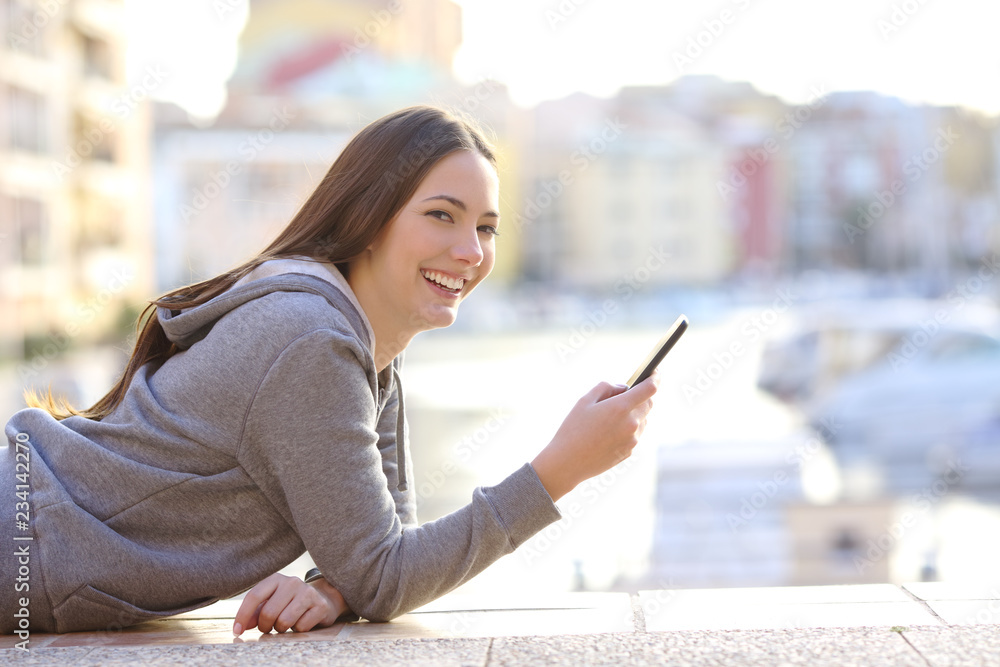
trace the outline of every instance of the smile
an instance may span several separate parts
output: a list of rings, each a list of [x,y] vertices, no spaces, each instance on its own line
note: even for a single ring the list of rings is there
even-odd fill
[[[466,281],[462,278],[453,278],[436,271],[428,270],[421,270],[421,274],[426,280],[447,291],[455,294],[460,293]]]

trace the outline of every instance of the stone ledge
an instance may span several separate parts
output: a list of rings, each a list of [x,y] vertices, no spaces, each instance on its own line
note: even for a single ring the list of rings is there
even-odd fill
[[[926,583],[919,584],[643,591],[634,596],[624,593],[577,593],[506,596],[452,594],[388,623],[349,623],[307,633],[262,634],[254,628],[237,640],[231,633],[232,619],[241,601],[229,600],[168,619],[146,623],[119,631],[32,635],[28,653],[14,648],[17,637],[0,637],[0,661],[11,659],[23,664],[172,663],[195,661],[210,664],[287,661],[332,662],[339,664],[400,664],[414,659],[427,664],[486,665],[529,664],[659,664],[668,659],[683,665],[715,664],[726,660],[766,665],[768,654],[785,662],[838,660],[868,664],[986,664],[973,658],[986,649],[1000,655],[1000,586]]]
[[[530,665],[654,666],[666,664],[687,667],[717,667],[721,665],[750,665],[766,667],[856,665],[922,667],[980,667],[995,663],[1000,651],[1000,626],[927,626],[896,632],[886,628],[809,628],[789,630],[655,632],[454,639],[419,639],[372,641],[257,641],[232,645],[118,646],[45,648],[24,653],[10,649],[0,651],[0,660],[19,665],[72,665],[82,667],[102,665],[206,665],[217,666],[273,665],[404,666],[508,667]]]

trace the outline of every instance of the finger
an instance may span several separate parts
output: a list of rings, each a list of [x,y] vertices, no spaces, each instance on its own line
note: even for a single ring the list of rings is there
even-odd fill
[[[284,632],[293,627],[299,620],[302,616],[308,612],[310,608],[319,602],[315,593],[310,589],[306,589],[298,592],[280,612],[274,623],[274,629],[278,632]]]
[[[649,396],[643,401],[636,404],[631,407],[631,411],[644,416],[648,414],[652,410],[655,400],[655,392],[654,395]]]
[[[642,408],[643,405],[649,402],[656,390],[656,386],[648,379],[630,389],[619,394],[612,396],[601,402],[610,411],[609,414],[615,414],[621,416]],[[648,403],[648,407],[651,407],[651,403]]]
[[[289,577],[287,580],[282,582],[263,605],[260,610],[257,626],[261,633],[267,633],[274,629],[275,622],[283,611],[293,599],[296,588],[296,583],[301,584],[301,582]]]
[[[256,624],[256,616],[261,603],[270,597],[276,589],[280,581],[274,574],[255,585],[246,595],[234,619],[234,634],[238,636],[246,629]]]
[[[308,632],[318,625],[323,619],[325,615],[324,609],[320,606],[309,608],[294,624],[291,629],[296,632]]]
[[[262,604],[258,605],[244,627],[247,628],[254,627],[258,625],[259,621],[260,612],[263,606],[263,602]]]
[[[235,617],[233,629],[234,635],[239,636],[246,629],[256,624],[257,611],[260,605],[256,594],[257,586],[243,599]]]

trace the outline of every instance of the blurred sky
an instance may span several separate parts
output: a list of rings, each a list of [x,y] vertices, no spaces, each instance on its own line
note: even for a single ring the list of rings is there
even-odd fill
[[[810,87],[820,83],[827,90],[875,90],[915,102],[965,106],[1000,114],[1000,3],[992,0],[719,0],[709,3],[660,0],[457,0],[464,10],[464,43],[455,61],[458,77],[472,83],[488,76],[507,83],[515,102],[526,106],[579,91],[610,97],[623,84],[665,84],[683,74],[714,74],[730,80],[744,80],[795,103],[815,97]],[[126,0],[136,37],[130,58],[131,72],[140,73],[148,62],[158,61],[171,73],[174,84],[159,91],[161,97],[178,101],[195,115],[212,115],[224,100],[223,84],[236,59],[235,40],[246,18],[246,0]],[[683,64],[676,59],[701,32],[702,51]]]

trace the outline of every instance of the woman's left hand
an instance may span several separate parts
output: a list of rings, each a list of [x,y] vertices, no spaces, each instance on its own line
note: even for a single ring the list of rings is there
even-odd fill
[[[256,626],[262,633],[268,633],[273,629],[280,633],[291,629],[297,632],[305,632],[315,628],[324,628],[333,625],[339,617],[350,610],[338,591],[324,579],[319,579],[308,584],[298,578],[275,573],[260,582],[247,593],[235,617],[233,631],[235,636],[240,636],[245,629]]]

